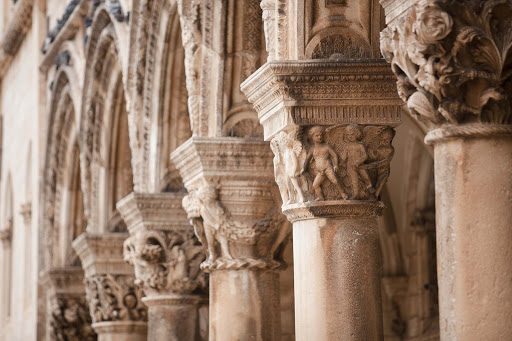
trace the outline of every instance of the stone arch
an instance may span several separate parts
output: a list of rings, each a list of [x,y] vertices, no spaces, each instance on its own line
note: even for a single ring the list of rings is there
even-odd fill
[[[116,200],[119,200],[119,189],[122,187],[121,194],[126,195],[133,190],[132,154],[134,139],[130,138],[128,122],[127,101],[123,79],[122,63],[119,51],[119,41],[116,28],[106,9],[100,6],[95,13],[87,49],[87,55],[81,113],[80,136],[82,183],[84,195],[84,207],[90,232],[115,231],[124,230],[123,224],[115,207]],[[125,180],[126,188],[118,185],[121,178]]]
[[[140,150],[135,182],[138,191],[147,192],[157,192],[177,189],[183,187],[178,173],[170,161],[169,153],[191,136],[190,123],[188,113],[184,63],[185,56],[181,38],[181,28],[176,3],[168,0],[157,0],[148,5],[139,4],[138,11],[134,16],[133,26],[138,27],[132,34],[131,70],[134,74],[132,87],[134,107],[138,107],[131,116],[132,124],[137,127],[139,140]]]
[[[71,198],[68,192],[69,185],[76,171],[73,166],[73,153],[78,154],[77,129],[75,108],[76,108],[73,98],[72,84],[69,71],[64,69],[57,72],[52,95],[50,103],[46,158],[45,163],[43,197],[43,236],[45,255],[45,267],[53,267],[75,265],[68,260],[75,258],[71,245],[71,240],[67,239],[68,229],[73,228],[68,219],[69,207],[69,201],[83,201],[83,197]]]

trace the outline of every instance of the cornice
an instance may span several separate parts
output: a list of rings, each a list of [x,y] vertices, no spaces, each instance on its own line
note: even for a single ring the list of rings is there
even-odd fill
[[[384,203],[380,201],[349,200],[347,201],[319,201],[294,204],[283,206],[283,212],[287,217],[290,222],[321,218],[333,218],[346,217],[363,218],[378,217],[382,215],[382,212],[385,207]]]
[[[33,0],[20,0],[16,3],[13,16],[8,24],[0,42],[0,80],[4,76],[14,57],[17,53],[27,33],[31,29],[32,19]]]

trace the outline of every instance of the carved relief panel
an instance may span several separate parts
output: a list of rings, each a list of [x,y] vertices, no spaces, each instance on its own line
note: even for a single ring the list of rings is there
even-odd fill
[[[277,134],[271,141],[271,147],[274,153],[275,176],[285,205],[307,201],[338,200],[377,200],[390,173],[390,163],[394,153],[394,149],[391,144],[395,133],[392,127],[384,126],[344,124],[329,126],[304,126],[288,132],[283,131]]]

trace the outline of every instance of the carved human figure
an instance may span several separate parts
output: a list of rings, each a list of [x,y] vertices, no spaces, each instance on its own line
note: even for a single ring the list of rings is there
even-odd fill
[[[308,152],[305,160],[303,168],[299,174],[303,174],[308,168],[311,161],[314,159],[317,173],[313,183],[313,187],[318,199],[314,201],[324,200],[324,196],[321,187],[321,185],[324,181],[326,177],[336,186],[342,198],[347,200],[347,195],[343,190],[340,182],[336,175],[338,168],[338,156],[331,146],[323,142],[324,129],[319,126],[314,126],[309,130],[308,135],[310,141],[313,145]]]
[[[391,144],[395,133],[394,130],[388,127],[382,127],[379,136],[379,145],[376,149],[368,148],[368,154],[371,159],[376,161],[360,166],[361,169],[370,169],[375,168],[377,172],[377,177],[374,196],[378,198],[383,187],[390,175],[390,164],[394,154],[394,148]]]
[[[341,157],[341,164],[346,166],[348,176],[350,180],[352,188],[352,194],[349,198],[350,200],[360,198],[359,183],[361,177],[370,193],[373,194],[374,192],[369,176],[365,168],[360,167],[368,157],[365,147],[361,141],[362,135],[360,128],[354,124],[350,124],[345,127],[344,134],[344,139],[345,143],[343,149]]]
[[[302,144],[297,140],[293,138],[288,134],[285,134],[283,141],[284,150],[283,150],[285,162],[285,170],[288,192],[289,196],[289,200],[286,204],[291,204],[294,200],[297,202],[304,202],[304,197],[298,181],[298,177],[300,176],[299,163],[298,157],[302,149]]]

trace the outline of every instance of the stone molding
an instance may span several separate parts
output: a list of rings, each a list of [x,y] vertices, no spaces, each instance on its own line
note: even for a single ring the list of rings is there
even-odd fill
[[[398,126],[401,122],[401,108],[403,104],[397,96],[395,85],[396,80],[385,63],[380,60],[341,62],[316,60],[314,61],[276,61],[267,63],[242,83],[241,88],[258,113],[260,122],[264,127],[264,136],[267,141],[281,130],[286,130],[295,125],[330,125],[346,123]]]
[[[199,239],[208,250],[208,258],[201,266],[204,271],[245,269],[276,270],[284,267],[280,252],[289,236],[290,227],[276,207],[276,190],[272,174],[271,153],[267,143],[256,139],[222,138],[201,138],[193,137],[175,151],[171,156],[181,174],[189,194],[183,198],[183,205]]]
[[[127,321],[115,321],[111,322],[107,321],[105,322],[101,322],[93,323],[93,327],[97,332],[99,334],[116,334],[123,333],[146,334],[147,332],[147,322]]]
[[[15,5],[13,15],[6,28],[0,42],[0,78],[2,78],[9,67],[13,59],[23,42],[27,32],[28,32],[32,25],[32,13],[34,0],[19,0]]]
[[[194,234],[193,227],[189,224],[186,213],[182,207],[183,193],[166,193],[150,194],[132,193],[116,205],[130,232],[130,236],[124,243],[124,259],[135,267],[136,283],[143,286],[146,296],[151,297],[158,295],[204,293],[207,289],[207,279],[205,274],[201,272],[199,266],[204,259],[203,248]]]
[[[290,205],[284,207],[283,212],[287,217],[290,222],[321,218],[335,218],[346,217],[369,218],[380,217],[385,206],[381,201],[369,201],[349,200],[344,202],[336,201],[310,202]]]
[[[428,135],[427,141],[432,142],[450,137],[487,136],[512,133],[512,109],[510,103],[512,78],[507,58],[512,52],[512,45],[507,42],[512,34],[512,1],[507,0],[485,1],[468,0],[461,2],[442,0],[430,1],[422,0],[413,4],[399,17],[394,20],[381,32],[381,50],[386,60],[392,64],[392,69],[398,79],[397,86],[399,95],[406,103],[411,113],[431,129],[448,129],[443,132],[439,130]],[[394,1],[403,5],[404,1]]]

